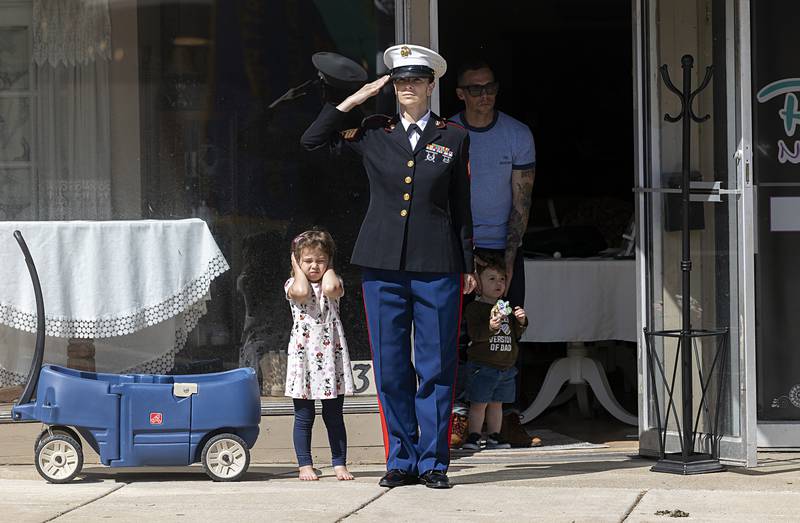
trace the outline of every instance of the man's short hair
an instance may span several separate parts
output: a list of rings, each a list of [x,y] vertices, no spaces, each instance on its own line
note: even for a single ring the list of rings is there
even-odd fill
[[[458,86],[463,85],[463,78],[464,74],[468,71],[483,69],[489,69],[494,77],[494,72],[492,68],[488,63],[488,62],[480,58],[476,58],[468,61],[462,64],[458,70],[457,74],[457,78]]]

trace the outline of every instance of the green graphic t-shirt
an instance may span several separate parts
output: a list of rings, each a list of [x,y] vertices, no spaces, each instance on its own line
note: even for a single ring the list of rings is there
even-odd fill
[[[504,370],[514,366],[518,353],[518,341],[525,329],[513,315],[504,316],[499,330],[495,332],[490,328],[489,321],[493,304],[475,301],[467,305],[464,314],[470,341],[467,351],[468,361]]]

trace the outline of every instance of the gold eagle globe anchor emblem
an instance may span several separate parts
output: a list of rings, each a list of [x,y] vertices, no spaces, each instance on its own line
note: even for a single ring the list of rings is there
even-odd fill
[[[411,53],[411,52],[410,48],[404,46],[400,49],[400,53],[403,58],[404,58],[408,57]]]

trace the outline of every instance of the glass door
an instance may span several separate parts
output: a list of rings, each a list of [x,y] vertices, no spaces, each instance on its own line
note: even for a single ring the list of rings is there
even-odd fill
[[[800,305],[800,276],[797,269],[800,264],[800,143],[795,132],[800,120],[798,109],[798,94],[800,90],[799,61],[796,50],[800,40],[792,24],[800,14],[798,2],[783,0],[767,2],[752,2],[752,33],[753,119],[755,151],[754,160],[754,176],[757,189],[756,206],[757,247],[756,251],[757,383],[758,441],[760,447],[800,447],[800,324],[795,317]]]
[[[739,66],[750,47],[742,44],[742,36],[748,28],[747,2],[736,0],[643,0],[634,3],[636,46],[635,61],[638,104],[637,189],[639,324],[651,330],[682,329],[682,302],[689,299],[692,329],[729,329],[728,343],[715,365],[716,338],[699,338],[692,347],[694,414],[699,411],[696,450],[706,452],[717,444],[722,462],[755,465],[755,440],[748,413],[752,412],[748,350],[752,312],[747,305],[752,282],[747,253],[751,236],[746,227],[750,193],[745,184],[745,173],[749,177],[749,126],[741,116],[750,88],[747,68]],[[640,341],[639,374],[640,454],[653,456],[659,453],[658,419],[667,426],[666,452],[679,452],[677,420],[681,422],[680,364],[674,384],[670,380],[677,356],[677,338],[655,338],[654,350],[663,365],[663,375],[656,367],[650,375],[643,336]],[[665,115],[677,116],[681,111],[680,99],[662,82],[658,67],[665,65],[676,88],[682,89],[681,57],[693,56],[692,89],[699,87],[707,66],[713,66],[713,78],[708,86],[693,101],[694,114],[711,116],[707,121],[691,124],[691,176],[694,195],[689,212],[691,255],[691,296],[682,296],[680,175],[682,167],[682,123],[665,121]],[[696,369],[708,383],[705,408],[700,408],[702,385]],[[673,390],[674,405],[669,404],[668,388]]]

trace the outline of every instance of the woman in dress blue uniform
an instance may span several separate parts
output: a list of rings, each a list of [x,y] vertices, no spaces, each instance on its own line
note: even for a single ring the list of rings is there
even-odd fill
[[[346,145],[361,155],[370,182],[370,203],[350,261],[363,267],[363,292],[387,456],[387,473],[378,484],[389,488],[421,482],[432,488],[450,488],[448,479],[450,423],[457,358],[457,339],[460,325],[461,295],[474,291],[472,229],[468,156],[469,138],[466,130],[432,113],[427,107],[436,81],[446,70],[446,61],[432,50],[413,45],[398,45],[385,50],[384,60],[391,73],[364,86],[335,107],[327,104],[300,140],[308,150],[331,143]],[[392,80],[401,112],[393,117],[377,115],[365,118],[359,127],[346,130],[347,113],[373,96]],[[414,336],[412,365],[412,323]]]

